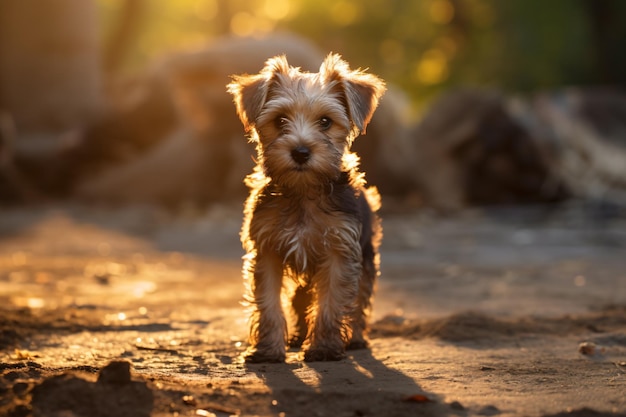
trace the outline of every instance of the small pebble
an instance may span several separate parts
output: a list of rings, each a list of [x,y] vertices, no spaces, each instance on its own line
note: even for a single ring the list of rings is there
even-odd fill
[[[195,399],[192,395],[184,395],[182,399],[184,404],[189,405],[196,406],[197,404],[196,400]]]
[[[38,369],[42,368],[42,365],[36,362],[32,361],[28,361],[27,360],[26,365],[31,368],[36,368]]]
[[[12,410],[10,410],[8,415],[12,417],[26,417],[32,415],[32,411],[29,405],[20,404],[15,406]]]
[[[477,413],[478,415],[485,416],[493,416],[501,413],[501,411],[496,407],[492,405],[488,405],[480,409]]]
[[[130,363],[125,361],[114,361],[111,362],[101,370],[98,379],[98,383],[121,384],[131,383]]]
[[[596,344],[592,342],[583,342],[579,344],[578,350],[580,354],[588,356],[592,356],[595,354],[596,350]]]
[[[29,388],[29,384],[25,382],[18,382],[14,384],[12,389],[14,393],[18,396],[22,396],[27,392]]]
[[[454,401],[449,404],[452,409],[461,411],[465,410],[465,408],[461,403],[457,401]]]

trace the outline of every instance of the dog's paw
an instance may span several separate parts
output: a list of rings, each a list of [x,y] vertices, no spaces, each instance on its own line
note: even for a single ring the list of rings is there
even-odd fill
[[[323,348],[312,348],[304,351],[304,361],[308,362],[327,361],[338,361],[344,359],[346,355],[344,351],[335,349]]]
[[[254,350],[245,354],[244,359],[246,363],[281,363],[285,361],[285,354],[278,352],[266,352],[259,350]]]
[[[289,340],[288,344],[290,348],[299,348],[303,345],[305,338],[298,335],[293,335]]]

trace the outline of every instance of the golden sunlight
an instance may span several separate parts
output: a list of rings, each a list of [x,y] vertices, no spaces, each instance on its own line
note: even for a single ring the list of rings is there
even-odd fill
[[[386,64],[398,64],[404,59],[405,55],[405,50],[403,44],[399,41],[395,39],[386,39],[379,45],[379,51],[380,55]]]
[[[255,17],[251,14],[247,12],[241,12],[237,13],[231,18],[230,27],[231,32],[236,35],[241,36],[248,36],[255,32]]]
[[[285,19],[289,15],[291,10],[290,3],[288,0],[265,0],[262,8],[264,15],[273,20],[278,20]]]
[[[454,16],[454,7],[449,0],[434,0],[431,4],[429,8],[429,12],[431,20],[436,23],[442,24],[446,24],[450,22]]]
[[[14,252],[11,256],[11,259],[14,266],[21,266],[26,265],[28,259],[26,253],[21,251],[16,251],[18,252]]]
[[[331,18],[334,22],[340,26],[347,26],[356,22],[360,17],[361,13],[361,9],[358,3],[351,1],[344,0],[336,3],[330,10],[331,14]]]
[[[194,7],[194,11],[196,16],[200,19],[205,21],[209,21],[217,17],[219,10],[219,8],[217,0],[196,0]]]
[[[453,37],[449,36],[442,36],[436,41],[436,45],[438,49],[439,49],[445,54],[448,59],[451,59],[456,53],[458,49],[458,43]]]
[[[415,67],[414,78],[419,82],[423,84],[430,85],[438,84],[447,79],[449,72],[448,64],[446,55],[439,49],[430,49],[423,54],[422,57]]]
[[[19,307],[26,307],[32,309],[39,309],[44,307],[46,303],[44,299],[37,297],[27,297],[17,296],[15,297],[11,297],[10,300],[11,303]]]
[[[275,22],[267,18],[254,15],[248,12],[243,11],[237,13],[231,18],[230,25],[230,30],[234,35],[243,37],[250,36],[257,34],[262,34],[271,32],[275,26]]]

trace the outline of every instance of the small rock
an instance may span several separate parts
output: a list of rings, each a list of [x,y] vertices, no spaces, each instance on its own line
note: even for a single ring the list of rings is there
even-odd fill
[[[22,372],[16,371],[12,371],[5,373],[3,376],[4,379],[8,381],[15,381],[18,379],[27,377],[26,376],[26,374]]]
[[[28,367],[33,368],[39,369],[42,368],[42,365],[36,362],[32,361],[27,361],[26,364]]]
[[[478,415],[485,416],[493,416],[501,413],[501,411],[496,407],[492,405],[488,405],[480,409],[477,413]]]
[[[129,366],[125,367],[118,362],[106,366],[100,373],[98,382],[93,382],[68,373],[49,377],[33,387],[31,404],[33,408],[32,416],[56,416],[123,417],[150,417],[154,404],[154,395],[145,382],[135,381],[120,384],[119,381],[130,380]]]
[[[583,342],[579,344],[578,351],[581,355],[592,357],[596,357],[594,356],[601,357],[605,352],[605,348],[601,347],[597,345],[593,342]]]
[[[130,363],[126,361],[112,361],[106,366],[101,370],[98,379],[98,383],[119,384],[125,384],[131,382]]]
[[[596,347],[595,343],[591,342],[583,342],[579,344],[578,351],[583,355],[593,356],[595,352]]]
[[[207,410],[202,409],[198,409],[195,411],[195,415],[203,417],[216,417],[218,416],[214,413]]]
[[[465,408],[461,403],[457,401],[454,401],[449,404],[450,408],[451,408],[454,410],[462,411],[466,409]]]
[[[197,404],[196,400],[195,399],[192,395],[184,395],[182,399],[183,403],[187,405],[196,406]]]
[[[9,417],[25,417],[30,416],[32,411],[30,407],[28,405],[20,404],[19,404],[9,411],[8,416]]]
[[[223,364],[228,365],[233,363],[233,361],[232,357],[225,355],[221,355],[217,357],[220,361]]]
[[[422,394],[415,394],[404,398],[405,403],[406,402],[423,403],[428,403],[433,401],[428,397]]]
[[[12,363],[7,363],[3,362],[1,363],[0,364],[0,371],[3,371],[9,369],[18,369],[26,367],[26,364],[22,362]]]
[[[27,392],[29,388],[29,384],[25,382],[18,382],[14,384],[12,389],[15,395],[22,397]]]

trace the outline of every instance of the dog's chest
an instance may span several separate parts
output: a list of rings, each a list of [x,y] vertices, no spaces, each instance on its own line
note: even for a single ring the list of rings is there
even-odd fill
[[[305,201],[291,206],[288,211],[283,204],[269,204],[263,208],[264,216],[259,217],[272,221],[260,222],[254,233],[257,243],[270,250],[276,251],[283,260],[285,264],[298,273],[307,273],[313,271],[337,243],[345,228],[354,229],[350,220],[344,213],[324,210],[314,202]]]
[[[329,231],[330,223],[334,220],[324,213],[319,213],[319,210],[312,212],[305,207],[300,207],[300,209],[282,218],[277,231],[276,238],[276,247],[286,263],[299,272],[303,272],[313,267],[318,261],[323,252],[328,249],[329,244],[327,240]]]

